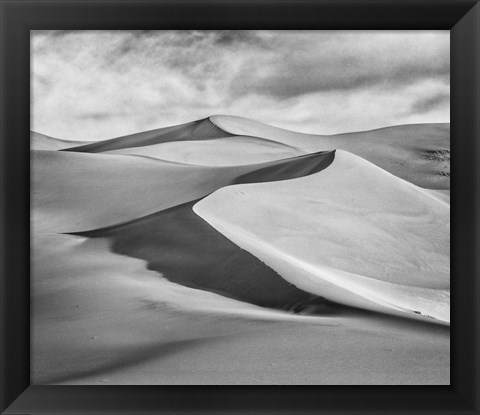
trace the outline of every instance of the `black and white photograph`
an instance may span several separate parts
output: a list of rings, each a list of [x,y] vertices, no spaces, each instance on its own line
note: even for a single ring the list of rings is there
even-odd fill
[[[31,384],[40,385],[450,385],[450,30],[31,30],[30,35],[31,270],[30,283]]]

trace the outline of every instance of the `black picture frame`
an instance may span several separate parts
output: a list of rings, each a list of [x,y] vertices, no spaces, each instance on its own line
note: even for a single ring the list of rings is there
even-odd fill
[[[268,413],[301,414],[305,413],[386,414],[402,413],[419,414],[479,414],[479,408],[479,251],[479,225],[480,37],[480,5],[475,0],[280,0],[260,1],[238,0],[223,1],[63,0],[0,0],[1,26],[1,196],[1,408],[2,414],[78,413],[201,413],[216,414],[239,413]],[[451,386],[257,386],[30,386],[30,298],[29,283],[30,261],[30,165],[29,160],[30,94],[30,30],[47,29],[77,30],[98,29],[446,29],[451,31],[451,143],[452,147],[451,182],[451,266],[452,304],[451,351]]]

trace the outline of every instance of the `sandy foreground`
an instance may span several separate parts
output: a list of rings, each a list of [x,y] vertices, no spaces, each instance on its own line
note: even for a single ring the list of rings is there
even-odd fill
[[[32,383],[37,384],[402,384],[450,384],[449,125],[413,125],[334,136],[315,136],[283,130],[238,117],[216,116],[204,120],[100,142],[65,147],[65,142],[37,134],[32,135]]]

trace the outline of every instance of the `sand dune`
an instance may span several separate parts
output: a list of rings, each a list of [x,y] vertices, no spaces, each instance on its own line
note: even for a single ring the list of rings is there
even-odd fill
[[[450,124],[419,124],[417,125],[407,125],[356,133],[345,134],[334,136],[337,143],[337,148],[351,152],[371,162],[395,175],[422,187],[432,189],[450,189]]]
[[[395,175],[422,187],[432,189],[450,189],[450,124],[420,124],[396,126],[361,132],[333,135],[319,135],[305,134],[274,127],[241,117],[221,115],[215,115],[204,119],[180,125],[158,129],[80,146],[68,147],[66,151],[95,153],[102,152],[110,152],[114,154],[136,154],[185,163],[211,165],[222,165],[254,163],[289,157],[299,154],[338,149],[344,150],[360,156]],[[250,148],[246,144],[251,144],[253,139],[256,143]],[[275,146],[271,143],[280,143],[283,147]],[[239,154],[245,153],[243,161]],[[62,147],[45,149],[66,149]]]
[[[127,148],[146,146],[175,141],[211,139],[232,136],[232,134],[222,130],[212,123],[208,118],[179,125],[157,129],[102,141],[86,145],[68,148],[68,151],[97,153]]]
[[[196,201],[183,204],[125,224],[105,229],[84,233],[79,235],[91,238],[107,238],[111,243],[111,248],[114,252],[146,261],[148,269],[155,270],[170,281],[195,288],[204,289],[261,306],[286,309],[301,308],[301,303],[314,302],[315,296],[300,290],[286,281],[254,256],[237,246],[193,212],[192,207]]]
[[[76,141],[64,140],[52,137],[32,131],[30,133],[30,148],[33,150],[59,150],[74,146],[82,145],[89,142]]]
[[[283,130],[238,117],[213,116],[203,120],[69,148],[58,140],[34,134],[31,147],[46,149],[33,151],[32,214],[32,383],[37,384],[409,384],[449,384],[449,301],[450,295],[449,232],[449,129],[447,125],[410,125],[335,136],[316,136]]]
[[[268,140],[255,137],[248,137],[237,136],[215,139],[192,141],[174,141],[140,147],[134,147],[104,152],[111,154],[124,154],[141,155],[182,163],[209,166],[227,166],[251,164],[283,159],[305,154],[304,152],[283,144]]]
[[[214,115],[209,118],[213,124],[227,133],[234,135],[258,137],[275,141],[298,148],[306,148],[319,144],[323,137],[329,137],[325,135],[317,135],[301,133],[280,128],[269,125],[249,119],[241,117],[225,115]]]
[[[413,317],[424,315],[449,322],[449,205],[414,185],[393,176],[360,158],[343,151],[338,152],[331,166],[319,173],[299,179],[265,184],[254,184],[224,187],[195,205],[193,210],[237,244],[255,255],[299,288],[344,304],[389,312],[405,311]]]
[[[286,178],[299,177],[325,168],[334,155],[330,152],[319,153],[288,159],[241,166],[215,167],[186,165],[137,156],[45,151],[33,151],[33,202],[32,223],[36,233],[78,232],[91,230],[130,221],[137,218],[200,198],[224,186],[238,181],[240,177],[257,170],[272,168],[277,174],[265,173],[271,176],[270,180],[280,180]],[[262,172],[257,178],[262,181],[269,180]],[[292,163],[293,169],[285,167]]]
[[[200,341],[222,332],[226,335],[232,331],[220,318],[210,329],[204,320],[214,310],[224,316],[235,313],[250,315],[252,320],[266,318],[255,307],[245,303],[235,302],[205,291],[192,290],[164,280],[157,273],[147,271],[143,262],[122,256],[109,254],[107,242],[65,235],[35,236],[33,255],[34,272],[32,276],[33,332],[33,343],[35,359],[33,366],[33,379],[35,383],[63,382],[88,375],[93,376],[101,383],[103,373],[123,366],[127,367],[153,354],[160,356],[169,345],[180,347],[189,340]],[[266,311],[266,315],[275,320],[276,314]]]
[[[273,140],[296,147],[301,150],[308,152],[337,149],[344,150],[360,156],[395,175],[422,187],[434,189],[450,189],[450,124],[422,124],[397,126],[362,132],[326,136],[320,135],[303,134],[274,127],[239,117],[227,116],[211,116],[211,121],[221,129],[231,134],[253,136]]]
[[[155,272],[147,271],[142,261],[109,252],[109,243],[102,238],[89,239],[67,235],[44,235],[33,238],[32,309],[32,384],[105,385],[137,384],[142,385],[194,384],[206,385],[313,384],[449,384],[449,351],[448,330],[444,327],[345,309],[314,317],[272,311],[201,290],[197,290],[168,282]]]

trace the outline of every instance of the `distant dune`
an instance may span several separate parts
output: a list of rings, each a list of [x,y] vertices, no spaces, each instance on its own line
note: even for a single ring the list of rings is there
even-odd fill
[[[270,126],[250,120],[231,116],[211,116],[212,122],[223,130],[231,134],[253,136],[274,140],[285,144],[294,146],[304,151],[309,152],[332,149],[340,149],[356,154],[392,173],[422,187],[438,189],[450,189],[450,124],[422,124],[406,125],[383,128],[370,131],[324,136],[298,133]]]
[[[88,143],[88,142],[65,140],[55,138],[35,132],[31,131],[30,134],[30,146],[31,150],[59,150],[71,147]]]
[[[69,148],[68,151],[96,153],[128,148],[147,146],[168,142],[212,139],[232,136],[232,134],[220,129],[207,118],[201,120],[175,126],[162,128],[107,140],[100,141],[95,143]]]
[[[179,125],[91,143],[68,142],[32,132],[32,380],[34,384],[391,384],[449,384],[450,258],[450,149],[448,124],[408,125],[334,136],[301,134],[238,117],[218,115]]]
[[[134,147],[117,150],[108,151],[104,153],[117,154],[123,154],[140,155],[157,158],[164,160],[189,164],[209,166],[227,166],[259,163],[269,161],[283,159],[305,154],[306,153],[290,146],[257,137],[236,136],[213,139],[181,141],[174,141],[140,147]]]
[[[319,151],[339,149],[358,155],[392,173],[422,187],[433,189],[450,189],[450,124],[420,124],[396,126],[361,132],[333,135],[312,135],[285,130],[240,117],[217,115],[208,118],[176,126],[163,128],[84,145],[70,147],[67,151],[84,152],[111,152],[115,154],[137,154],[185,163],[208,165],[222,165],[254,163]],[[254,146],[249,146],[248,137],[253,142]],[[243,161],[238,152],[243,152]]]

